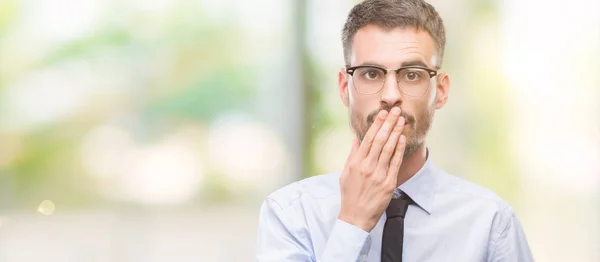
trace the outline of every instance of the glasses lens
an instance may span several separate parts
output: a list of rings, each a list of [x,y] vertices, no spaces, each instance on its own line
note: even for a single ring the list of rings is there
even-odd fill
[[[356,69],[353,74],[353,80],[355,87],[359,93],[368,94],[374,94],[378,92],[383,85],[385,78],[385,72],[379,68],[367,67],[362,67]]]
[[[430,81],[430,76],[428,71],[422,69],[416,68],[407,68],[399,71],[397,76],[398,84],[403,93],[410,96],[420,96],[424,94],[427,90],[429,86]]]

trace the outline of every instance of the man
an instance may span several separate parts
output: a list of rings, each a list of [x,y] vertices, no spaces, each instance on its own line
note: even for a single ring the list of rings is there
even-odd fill
[[[284,187],[271,194],[264,202],[260,210],[257,261],[319,261],[323,262],[344,261],[395,261],[533,261],[523,230],[511,207],[489,190],[448,174],[433,165],[425,140],[436,110],[444,106],[448,98],[450,80],[447,73],[440,71],[445,42],[445,32],[442,20],[432,6],[420,0],[366,0],[352,9],[344,26],[342,36],[346,66],[337,74],[341,100],[348,109],[352,128],[357,136],[342,172],[308,178]]]

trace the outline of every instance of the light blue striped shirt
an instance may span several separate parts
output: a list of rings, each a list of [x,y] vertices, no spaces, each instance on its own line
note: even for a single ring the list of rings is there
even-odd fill
[[[408,194],[416,204],[409,206],[405,220],[403,262],[424,261],[504,261],[508,262],[533,261],[532,255],[521,226],[511,206],[489,190],[449,174],[433,166],[430,154],[424,166],[411,178],[396,189],[396,196],[401,192]],[[368,232],[337,219],[340,209],[339,172],[308,178],[288,185],[276,191],[267,197],[260,209],[257,245],[257,259],[261,262],[281,262],[285,261],[308,262],[340,262],[357,261],[380,262],[382,236],[386,215],[382,215],[374,229]]]

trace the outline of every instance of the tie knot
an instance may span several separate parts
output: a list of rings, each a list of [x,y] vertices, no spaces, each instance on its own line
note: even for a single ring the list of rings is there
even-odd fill
[[[391,200],[386,210],[386,214],[387,218],[391,218],[400,217],[404,218],[408,207],[412,201],[409,196],[405,193],[398,198],[396,199],[391,199]]]

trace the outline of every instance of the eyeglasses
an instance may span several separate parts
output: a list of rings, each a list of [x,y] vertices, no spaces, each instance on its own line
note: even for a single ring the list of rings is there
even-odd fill
[[[367,95],[375,94],[382,90],[385,83],[387,72],[395,72],[397,81],[401,92],[408,96],[418,97],[424,95],[430,86],[430,79],[437,75],[437,71],[428,68],[417,66],[408,66],[393,70],[391,68],[390,70],[375,66],[357,66],[353,67],[347,67],[346,72],[352,76],[354,86],[357,92]]]

